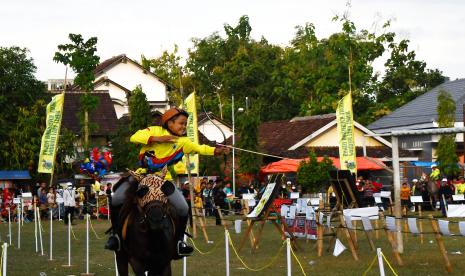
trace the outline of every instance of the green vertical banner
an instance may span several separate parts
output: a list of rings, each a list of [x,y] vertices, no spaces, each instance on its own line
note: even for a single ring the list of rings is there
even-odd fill
[[[339,150],[340,166],[341,170],[349,170],[353,173],[357,173],[356,155],[356,151],[354,133],[353,113],[352,108],[352,99],[350,92],[340,100],[338,104],[336,112],[337,120],[337,128],[339,136]]]
[[[187,122],[186,133],[187,131],[187,136],[191,142],[198,144],[198,132],[197,111],[196,107],[195,90],[186,98],[182,107],[189,115]],[[181,174],[187,174],[187,166],[189,166],[191,173],[198,175],[199,171],[199,154],[191,154],[189,160],[190,158],[190,164],[187,164],[187,159],[184,155],[183,162],[180,162],[175,165],[175,169],[176,173]]]
[[[46,111],[46,128],[42,137],[41,145],[38,168],[38,173],[52,173],[54,165],[58,140],[60,132],[62,117],[64,98],[64,94],[63,93],[53,97],[51,101],[47,106]]]

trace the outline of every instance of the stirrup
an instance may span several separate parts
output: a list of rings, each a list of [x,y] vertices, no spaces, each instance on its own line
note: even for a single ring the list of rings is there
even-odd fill
[[[114,234],[110,236],[109,239],[109,240],[113,238],[115,238],[117,241],[117,247],[115,251],[114,249],[115,253],[116,252],[121,250],[121,241],[118,234]],[[112,249],[108,248],[105,244],[105,248],[113,251],[114,250]],[[108,241],[107,242],[108,244]]]
[[[177,247],[177,252],[179,256],[191,256],[193,251],[189,253],[182,253],[181,250],[182,247],[186,247],[184,248],[190,247],[187,243],[181,240],[179,242],[178,240]]]

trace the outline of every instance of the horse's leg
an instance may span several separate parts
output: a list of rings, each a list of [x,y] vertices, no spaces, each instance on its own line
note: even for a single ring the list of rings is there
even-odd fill
[[[164,266],[164,267],[160,269],[157,269],[153,267],[152,266],[148,273],[148,276],[172,276],[171,266],[171,262],[170,262]]]
[[[169,262],[162,271],[161,276],[170,276],[172,275],[171,266],[171,262]]]
[[[121,251],[116,253],[116,258],[117,264],[118,274],[122,276],[128,276],[128,258],[126,253]]]
[[[136,276],[145,276],[146,267],[145,267],[144,263],[143,263],[139,260],[134,258],[130,258],[130,263],[133,270]]]

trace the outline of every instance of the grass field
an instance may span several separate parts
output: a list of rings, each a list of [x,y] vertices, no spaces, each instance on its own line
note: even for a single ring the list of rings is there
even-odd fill
[[[8,275],[39,275],[41,271],[48,275],[79,275],[85,271],[85,221],[79,221],[74,228],[77,240],[72,240],[73,246],[71,268],[61,266],[67,264],[67,232],[65,224],[54,222],[53,260],[49,262],[49,222],[43,222],[44,257],[35,252],[34,231],[34,223],[24,224],[21,237],[21,248],[17,249],[17,225],[13,224],[12,228],[13,236],[13,245],[8,248]],[[325,238],[323,257],[317,257],[315,247],[315,241],[299,241],[301,250],[296,252],[307,275],[363,275],[376,254],[371,250],[363,232],[357,232],[360,261],[354,261],[349,250],[344,251],[339,257],[332,256],[331,252],[327,252],[329,238]],[[411,235],[404,236],[405,248],[402,258],[405,266],[400,267],[395,263],[391,250],[384,233],[380,233],[380,238],[374,240],[376,247],[380,247],[399,275],[446,275],[444,263],[433,235],[424,235],[424,244],[420,244],[420,237]],[[211,254],[203,255],[197,253],[188,259],[187,264],[188,275],[225,275],[225,260],[224,233],[222,228],[214,225],[213,219],[208,219],[207,231],[210,240],[215,242],[207,244],[201,235],[194,241],[196,245],[202,252],[211,250]],[[115,275],[113,254],[109,251],[103,249],[106,238],[103,233],[109,227],[109,222],[102,220],[92,221],[99,238],[91,232],[90,272],[100,275]],[[279,250],[282,244],[276,230],[271,224],[267,223],[264,229],[259,249],[252,254],[249,242],[239,254],[251,268],[257,268],[266,265]],[[259,272],[249,271],[240,263],[230,247],[230,275],[286,275],[286,252],[284,248],[274,263],[269,267]],[[465,256],[452,253],[459,251],[465,254],[465,237],[443,237],[453,269],[452,275],[465,275]],[[229,227],[234,244],[238,246],[243,233],[235,234],[231,221]],[[173,265],[173,275],[182,275],[182,261],[175,261]],[[1,240],[6,240],[8,229],[8,224],[0,224]],[[303,275],[295,260],[292,263],[292,275]],[[379,275],[378,267],[376,263],[368,275]],[[423,221],[424,231],[432,231],[429,221]],[[342,231],[338,236],[344,245],[348,245]],[[451,224],[452,233],[458,233],[457,224]],[[393,275],[386,264],[385,263],[386,275]]]

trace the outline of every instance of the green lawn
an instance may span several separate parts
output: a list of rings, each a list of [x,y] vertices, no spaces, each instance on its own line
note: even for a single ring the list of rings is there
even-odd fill
[[[13,223],[13,245],[8,248],[8,275],[37,275],[41,272],[51,275],[79,275],[85,271],[85,221],[79,221],[74,228],[77,240],[73,240],[72,267],[68,268],[61,266],[67,264],[67,230],[63,224],[54,222],[54,236],[53,261],[49,261],[49,223],[43,221],[44,257],[35,252],[34,233],[34,223],[23,224],[21,240],[21,249],[17,249],[17,225]],[[360,262],[354,261],[349,250],[344,251],[339,257],[333,257],[331,252],[327,252],[329,238],[325,238],[324,245],[325,249],[323,257],[316,257],[315,241],[306,242],[300,239],[299,244],[302,249],[296,253],[308,275],[362,275],[375,255],[370,249],[363,232],[357,232]],[[380,238],[375,241],[375,245],[381,248],[399,275],[442,275],[446,274],[443,260],[433,235],[425,235],[423,244],[420,243],[420,238],[409,235],[405,243],[405,251],[402,257],[405,265],[401,268],[395,263],[388,243],[384,234],[380,232]],[[210,239],[215,242],[208,245],[200,234],[195,241],[198,248],[204,252],[213,249],[210,254],[202,255],[198,253],[188,259],[188,275],[225,275],[225,262],[224,233],[221,227],[214,226],[214,219],[208,219],[207,231]],[[91,242],[90,271],[99,275],[115,275],[113,254],[109,251],[102,249],[106,238],[103,233],[110,226],[106,220],[93,220],[94,227],[101,239],[99,239],[91,232]],[[264,229],[260,248],[252,254],[249,242],[239,254],[251,268],[256,268],[266,265],[278,251],[282,243],[275,228],[271,224],[267,223]],[[230,259],[231,275],[286,275],[286,251],[282,250],[275,263],[269,267],[259,272],[255,272],[245,269],[235,256],[231,247]],[[465,255],[450,254],[459,251],[465,254],[465,238],[459,236],[455,237],[444,237],[446,248],[454,271],[451,275],[463,275],[465,270]],[[234,244],[238,246],[243,233],[235,234],[231,221],[229,227]],[[175,261],[173,265],[173,275],[182,275],[182,261]],[[0,224],[1,239],[5,240],[8,229],[8,224]],[[297,263],[293,259],[292,266],[293,275],[302,275]],[[379,275],[377,263],[368,275]],[[424,231],[431,231],[429,221],[424,221]],[[345,237],[341,231],[339,237],[344,245],[348,245]],[[457,224],[451,224],[452,233],[458,233]],[[387,270],[389,266],[385,265],[386,275],[393,275]]]

